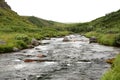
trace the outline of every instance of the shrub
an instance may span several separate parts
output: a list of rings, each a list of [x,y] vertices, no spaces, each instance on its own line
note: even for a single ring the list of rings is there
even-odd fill
[[[99,37],[98,41],[101,45],[102,44],[110,46],[113,46],[115,43],[115,35],[113,34],[103,34]]]
[[[16,40],[15,42],[15,46],[16,46],[21,49],[27,48],[27,45],[24,41],[20,40]]]
[[[5,53],[14,51],[13,50],[13,44],[8,44],[6,45],[0,45],[0,53]]]
[[[85,34],[86,37],[93,37],[91,36],[99,37],[100,33],[94,32],[96,31],[92,31]]]
[[[118,57],[115,59],[113,66],[114,65],[112,68],[113,69],[111,69],[102,76],[101,80],[120,80],[120,54],[116,56]]]
[[[44,39],[44,36],[38,33],[37,33],[33,35],[34,38],[38,40]]]
[[[120,48],[120,34],[118,34],[115,38],[115,46],[119,46]]]
[[[17,34],[15,37],[16,40],[21,40],[25,42],[25,43],[29,43],[30,41],[30,39],[27,35],[23,34]]]

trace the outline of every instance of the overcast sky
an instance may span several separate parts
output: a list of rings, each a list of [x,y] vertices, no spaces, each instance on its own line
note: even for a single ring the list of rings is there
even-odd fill
[[[101,16],[103,16],[107,13],[109,13],[120,9],[120,0],[6,0],[7,3],[11,6],[12,10],[16,11],[18,14],[23,15],[34,16],[45,19],[50,20],[62,22],[85,22],[90,21]]]

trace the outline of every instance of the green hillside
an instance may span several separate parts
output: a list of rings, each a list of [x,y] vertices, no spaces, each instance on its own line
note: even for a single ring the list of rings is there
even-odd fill
[[[96,36],[97,39],[100,44],[102,44],[112,46],[120,46],[120,10],[107,14],[104,16],[96,19],[90,22],[83,23],[79,23],[67,24],[56,22],[48,20],[46,20],[32,16],[20,16],[15,12],[11,10],[11,9],[4,0],[0,0],[0,36],[1,34],[0,39],[6,42],[6,44],[8,43],[12,44],[10,43],[14,42],[10,40],[16,40],[14,39],[16,35],[25,35],[29,37],[31,40],[31,38],[42,39],[46,37],[50,37],[59,36],[65,35],[72,32],[73,33],[81,33],[87,36],[87,37]],[[14,46],[16,45],[12,45],[12,47]],[[0,48],[4,45],[1,46]],[[8,35],[9,33],[9,37]]]
[[[107,14],[104,16],[96,19],[90,22],[82,23],[69,24],[69,27],[67,27],[67,30],[77,33],[82,33],[82,34],[84,33],[87,37],[96,36],[97,39],[100,44],[102,44],[110,46],[120,46],[120,10],[118,10],[118,11]]]
[[[104,16],[95,20],[91,21],[90,24],[93,28],[94,29],[91,31],[94,31],[87,34],[88,36],[95,33],[96,37],[98,37],[98,42],[102,44],[113,46],[120,46],[120,10],[118,10],[118,11],[107,14]]]
[[[97,40],[98,43],[110,46],[115,46],[120,47],[120,10],[118,10],[118,11],[107,14],[104,16],[96,19],[90,22],[82,23],[80,23],[70,24],[68,28],[67,26],[67,29],[73,32],[77,33],[81,33],[88,37],[94,36],[98,39]],[[119,54],[112,65],[112,68],[108,71],[102,76],[101,80],[120,80],[120,56]]]
[[[43,39],[47,37],[54,37],[66,35],[70,32],[64,30],[64,29],[62,30],[58,27],[62,26],[60,25],[64,26],[64,24],[56,22],[46,20],[42,19],[32,16],[19,16],[16,12],[12,11],[9,5],[8,6],[6,2],[3,1],[5,0],[0,0],[0,53],[11,52],[13,51],[13,48],[17,48],[22,49],[27,48],[28,45],[31,45],[31,42],[32,38],[38,39],[40,39],[38,40]]]
[[[96,29],[97,30],[99,31],[100,29],[100,32],[109,33],[119,33],[120,29],[120,10],[116,11],[118,12],[113,12],[105,15],[105,16],[102,17],[92,21],[91,24],[92,22],[92,27],[93,25]],[[113,28],[114,28],[114,29],[113,30]]]

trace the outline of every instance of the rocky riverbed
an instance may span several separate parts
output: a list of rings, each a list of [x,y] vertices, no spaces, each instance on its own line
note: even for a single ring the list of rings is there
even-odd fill
[[[66,37],[68,37],[71,39],[69,40],[64,42],[63,39],[64,38],[52,38],[49,40],[42,40],[43,44],[36,47],[32,49],[28,49],[13,53],[5,54],[0,54],[0,80],[100,80],[100,78],[109,67],[110,69],[110,65],[105,62],[107,60],[105,59],[113,58],[116,54],[120,52],[120,50],[119,48],[111,47],[100,45],[96,43],[89,43],[89,39],[84,37],[85,36],[77,35],[70,35]]]

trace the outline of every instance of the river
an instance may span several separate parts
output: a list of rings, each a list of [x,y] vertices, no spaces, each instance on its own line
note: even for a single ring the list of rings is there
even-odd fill
[[[107,59],[115,57],[116,54],[120,52],[120,49],[118,48],[101,45],[97,43],[89,43],[89,39],[84,37],[85,36],[77,35],[70,35],[68,36],[73,38],[75,39],[68,42],[63,42],[63,38],[52,38],[49,40],[43,40],[42,42],[47,44],[45,44],[37,46],[34,48],[30,49],[26,49],[19,52],[17,52],[6,54],[0,54],[0,80],[100,80],[100,78],[105,72],[107,70],[110,68],[110,65],[105,62],[106,60]],[[24,61],[28,59],[36,60],[37,61],[27,62]],[[42,54],[42,55],[46,55],[44,57],[38,56]]]

